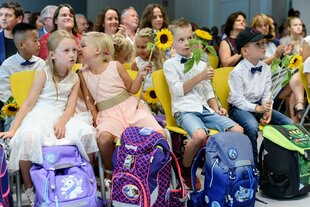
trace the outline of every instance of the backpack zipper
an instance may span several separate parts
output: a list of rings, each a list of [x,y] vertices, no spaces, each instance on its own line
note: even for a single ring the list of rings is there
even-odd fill
[[[213,171],[214,172],[215,163],[216,165],[218,162],[218,158],[217,158],[212,165],[211,170],[211,180],[209,186],[209,188],[211,188],[213,181],[214,175]]]

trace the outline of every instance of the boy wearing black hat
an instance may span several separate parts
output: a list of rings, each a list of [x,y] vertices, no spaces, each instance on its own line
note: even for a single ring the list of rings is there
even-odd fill
[[[241,54],[243,58],[234,68],[230,75],[229,80],[230,91],[228,101],[230,104],[230,111],[229,113],[230,117],[244,128],[244,132],[250,139],[252,146],[255,164],[258,165],[258,159],[257,142],[259,122],[264,125],[271,123],[277,125],[291,124],[294,122],[284,115],[277,111],[272,109],[272,102],[270,101],[271,93],[271,74],[270,67],[261,60],[264,57],[266,49],[265,44],[265,38],[269,38],[269,35],[265,35],[251,28],[247,28],[239,34],[236,39],[236,46],[239,54]]]

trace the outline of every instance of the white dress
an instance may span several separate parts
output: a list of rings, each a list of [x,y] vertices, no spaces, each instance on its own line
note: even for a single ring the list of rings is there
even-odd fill
[[[68,98],[71,92],[73,87],[78,80],[78,77],[76,73],[70,71],[67,77],[57,84],[57,90],[52,79],[52,75],[49,69],[44,69],[47,77],[45,84],[41,92],[33,109],[26,115],[17,131],[10,141],[10,144],[12,148],[9,164],[9,170],[12,172],[19,169],[19,160],[28,160],[34,163],[41,164],[43,163],[42,150],[42,146],[67,145],[76,145],[84,158],[88,160],[87,153],[90,153],[98,151],[96,140],[96,132],[89,118],[88,114],[83,113],[74,115],[66,124],[66,128],[65,137],[58,140],[54,134],[54,126],[63,114],[66,107]]]
[[[145,78],[145,82],[144,86],[143,91],[145,91],[150,87],[154,88],[153,87],[152,78],[152,73],[154,71],[157,69],[154,63],[152,61],[152,72],[149,73],[147,74]],[[149,62],[142,59],[141,57],[137,56],[135,59],[135,60],[138,70],[142,70],[147,66]]]

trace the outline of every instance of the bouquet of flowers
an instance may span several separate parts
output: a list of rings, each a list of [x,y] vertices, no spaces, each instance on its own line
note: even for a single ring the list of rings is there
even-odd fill
[[[294,70],[300,68],[302,64],[302,56],[296,54],[294,55],[286,55],[281,59],[277,59],[279,58],[274,59],[271,64],[271,73],[273,74],[278,73],[276,78],[275,83],[277,83],[283,70],[286,70],[286,72],[281,82],[281,87],[283,87],[288,83],[291,78],[292,74],[292,70]],[[276,86],[276,84],[274,84],[272,89],[271,91],[271,95],[269,100],[271,101],[273,97]]]
[[[143,95],[144,97],[144,99],[147,103],[151,110],[154,114],[158,114],[163,111],[162,108],[162,107],[159,101],[155,92],[154,88],[149,87],[145,92]]]
[[[195,34],[194,38],[189,41],[189,45],[191,50],[193,54],[192,58],[190,59],[185,63],[184,70],[183,72],[185,73],[189,72],[192,68],[195,62],[197,65],[201,59],[202,55],[203,57],[205,62],[207,63],[207,58],[205,54],[206,48],[212,55],[217,56],[216,52],[214,48],[214,47],[209,45],[208,41],[212,40],[212,35],[211,35],[206,31],[202,31],[204,30],[197,29],[196,31],[195,29]]]
[[[13,97],[10,97],[4,104],[4,105],[1,110],[1,114],[0,115],[1,119],[4,119],[6,115],[7,117],[8,115],[8,117],[16,115],[16,114],[19,109],[19,107]]]

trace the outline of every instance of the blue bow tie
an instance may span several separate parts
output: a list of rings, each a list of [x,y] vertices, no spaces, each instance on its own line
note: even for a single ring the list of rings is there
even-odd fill
[[[257,66],[259,67],[252,67],[251,69],[251,73],[254,74],[257,72],[261,72],[262,70],[262,66]]]
[[[20,64],[20,65],[24,66],[31,65],[35,63],[35,61],[31,61],[27,60],[26,61]]]
[[[182,63],[180,64],[184,64],[190,59],[185,58],[182,57],[180,61]]]

